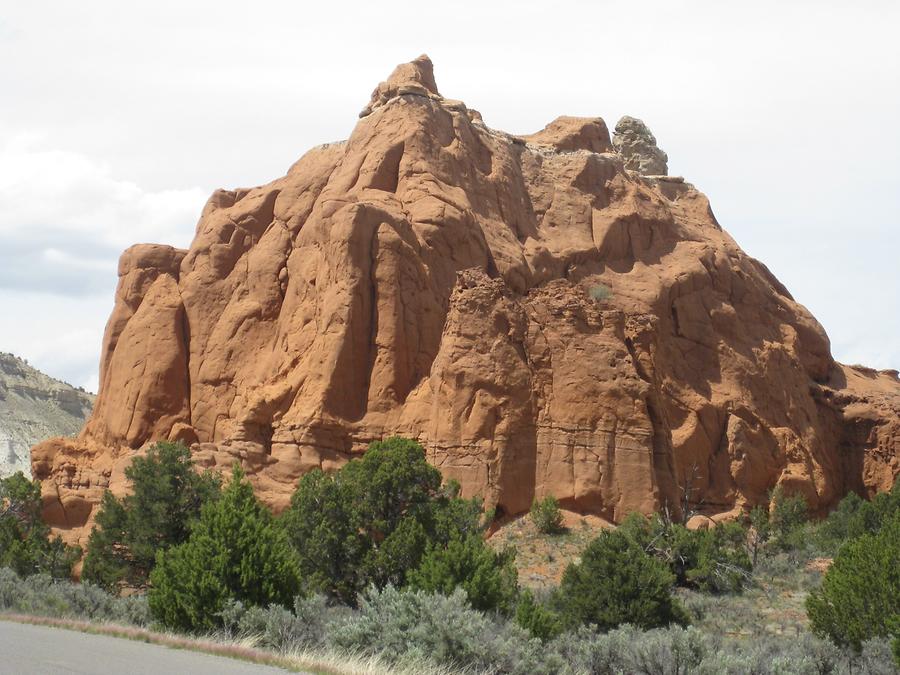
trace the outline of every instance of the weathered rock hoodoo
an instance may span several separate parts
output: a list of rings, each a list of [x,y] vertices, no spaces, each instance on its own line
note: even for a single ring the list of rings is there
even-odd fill
[[[189,444],[199,465],[223,469],[240,460],[263,499],[275,509],[285,507],[300,475],[314,467],[336,468],[374,439],[397,433],[421,440],[435,466],[504,514],[523,512],[535,498],[552,493],[571,509],[616,520],[633,510],[680,509],[684,498],[707,515],[724,514],[758,503],[776,483],[804,494],[815,508],[825,508],[851,489],[867,493],[888,487],[900,469],[900,385],[895,374],[836,364],[822,327],[759,262],[747,256],[719,226],[704,195],[680,178],[643,174],[665,174],[665,157],[642,122],[623,120],[614,146],[603,119],[560,118],[532,136],[518,137],[488,128],[476,111],[439,95],[429,59],[420,56],[378,86],[348,141],[313,148],[281,178],[263,187],[215,192],[205,206],[189,251],[144,243],[121,256],[116,304],[103,341],[100,394],[92,416],[77,440],[57,439],[33,448],[33,473],[43,480],[46,517],[72,541],[83,538],[104,488],[125,491],[124,469],[138,450],[157,439],[179,439]]]

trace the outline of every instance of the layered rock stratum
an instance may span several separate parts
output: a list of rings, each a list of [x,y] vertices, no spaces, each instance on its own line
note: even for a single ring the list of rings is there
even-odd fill
[[[32,470],[42,481],[46,518],[71,541],[83,540],[104,489],[127,490],[123,471],[136,453],[158,438],[187,442],[199,466],[222,470],[240,461],[266,504],[283,509],[300,476],[313,468],[335,469],[377,439],[398,433],[421,441],[432,464],[503,515],[527,511],[533,499],[554,494],[567,509],[617,521],[630,512],[667,508],[725,518],[761,502],[776,484],[805,495],[814,509],[825,509],[849,490],[869,493],[889,487],[900,469],[900,384],[895,373],[836,364],[825,331],[763,264],[746,255],[718,223],[705,196],[683,179],[664,175],[666,158],[643,123],[624,120],[614,146],[603,119],[561,117],[531,136],[516,136],[487,127],[477,112],[438,93],[431,62],[424,56],[400,67],[376,89],[348,141],[312,148],[283,177],[259,188],[216,191],[208,200],[189,250],[146,244],[131,247],[121,257],[116,301],[103,341],[100,394],[92,416],[77,440],[55,439],[33,448]]]
[[[32,367],[25,361],[7,353],[0,353],[0,478],[19,471],[31,475],[30,447],[49,438],[60,436],[74,436],[81,430],[93,406],[94,396],[84,391],[52,378]]]

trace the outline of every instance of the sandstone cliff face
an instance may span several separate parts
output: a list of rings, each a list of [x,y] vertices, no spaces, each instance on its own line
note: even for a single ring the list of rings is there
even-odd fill
[[[19,471],[31,475],[30,448],[35,444],[52,437],[64,435],[75,435],[80,431],[92,408],[94,397],[88,393],[45,375],[12,354],[0,353],[0,477],[5,477]]]
[[[135,245],[121,256],[116,304],[104,337],[100,395],[93,414],[78,440],[56,439],[33,448],[33,471],[44,482],[45,514],[72,542],[84,537],[103,489],[125,490],[124,469],[138,450],[155,439],[179,439],[190,444],[200,465],[223,469],[240,460],[263,499],[277,510],[286,505],[300,475],[315,467],[334,469],[375,439],[396,433],[419,439],[440,471],[505,514],[524,512],[535,498],[553,493],[566,508],[617,521],[633,510],[680,509],[686,497],[692,508],[723,517],[761,501],[776,483],[804,494],[815,508],[825,508],[851,489],[870,492],[888,487],[900,469],[900,386],[896,374],[837,365],[821,327],[761,263],[747,256],[717,223],[705,196],[680,178],[642,175],[627,166],[660,168],[661,150],[641,160],[641,143],[631,143],[628,159],[615,152],[603,119],[560,118],[530,137],[516,137],[487,127],[477,112],[439,95],[428,57],[419,57],[378,86],[348,141],[314,148],[281,178],[260,188],[215,192],[205,207],[189,251],[154,245]]]

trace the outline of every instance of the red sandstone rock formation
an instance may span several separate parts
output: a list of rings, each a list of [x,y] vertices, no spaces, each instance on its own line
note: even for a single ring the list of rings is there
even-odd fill
[[[428,57],[419,57],[377,87],[349,141],[313,148],[280,179],[259,188],[215,192],[205,206],[189,251],[145,243],[122,254],[115,308],[104,335],[100,394],[93,414],[78,440],[55,439],[33,448],[33,473],[43,481],[45,515],[71,541],[84,540],[103,490],[125,491],[124,469],[139,449],[160,438],[188,442],[200,466],[223,468],[240,460],[263,499],[277,510],[286,505],[300,475],[314,467],[336,468],[374,439],[397,433],[421,440],[435,466],[505,514],[523,512],[535,498],[553,493],[566,508],[616,521],[632,510],[680,509],[686,498],[693,510],[721,516],[755,505],[778,483],[805,495],[814,509],[831,505],[849,489],[870,492],[888,487],[900,471],[900,384],[896,374],[836,364],[823,329],[761,263],[747,256],[718,224],[704,195],[678,178],[642,176],[625,168],[601,119],[560,118],[533,136],[518,137],[488,128],[475,111],[439,95]]]

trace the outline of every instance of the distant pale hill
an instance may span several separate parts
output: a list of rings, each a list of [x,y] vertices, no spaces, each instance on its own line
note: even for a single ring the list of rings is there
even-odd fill
[[[78,433],[92,409],[95,396],[50,377],[27,364],[24,360],[7,353],[0,353],[0,477],[9,475],[19,470],[30,476],[30,447],[53,436],[72,436]]]

